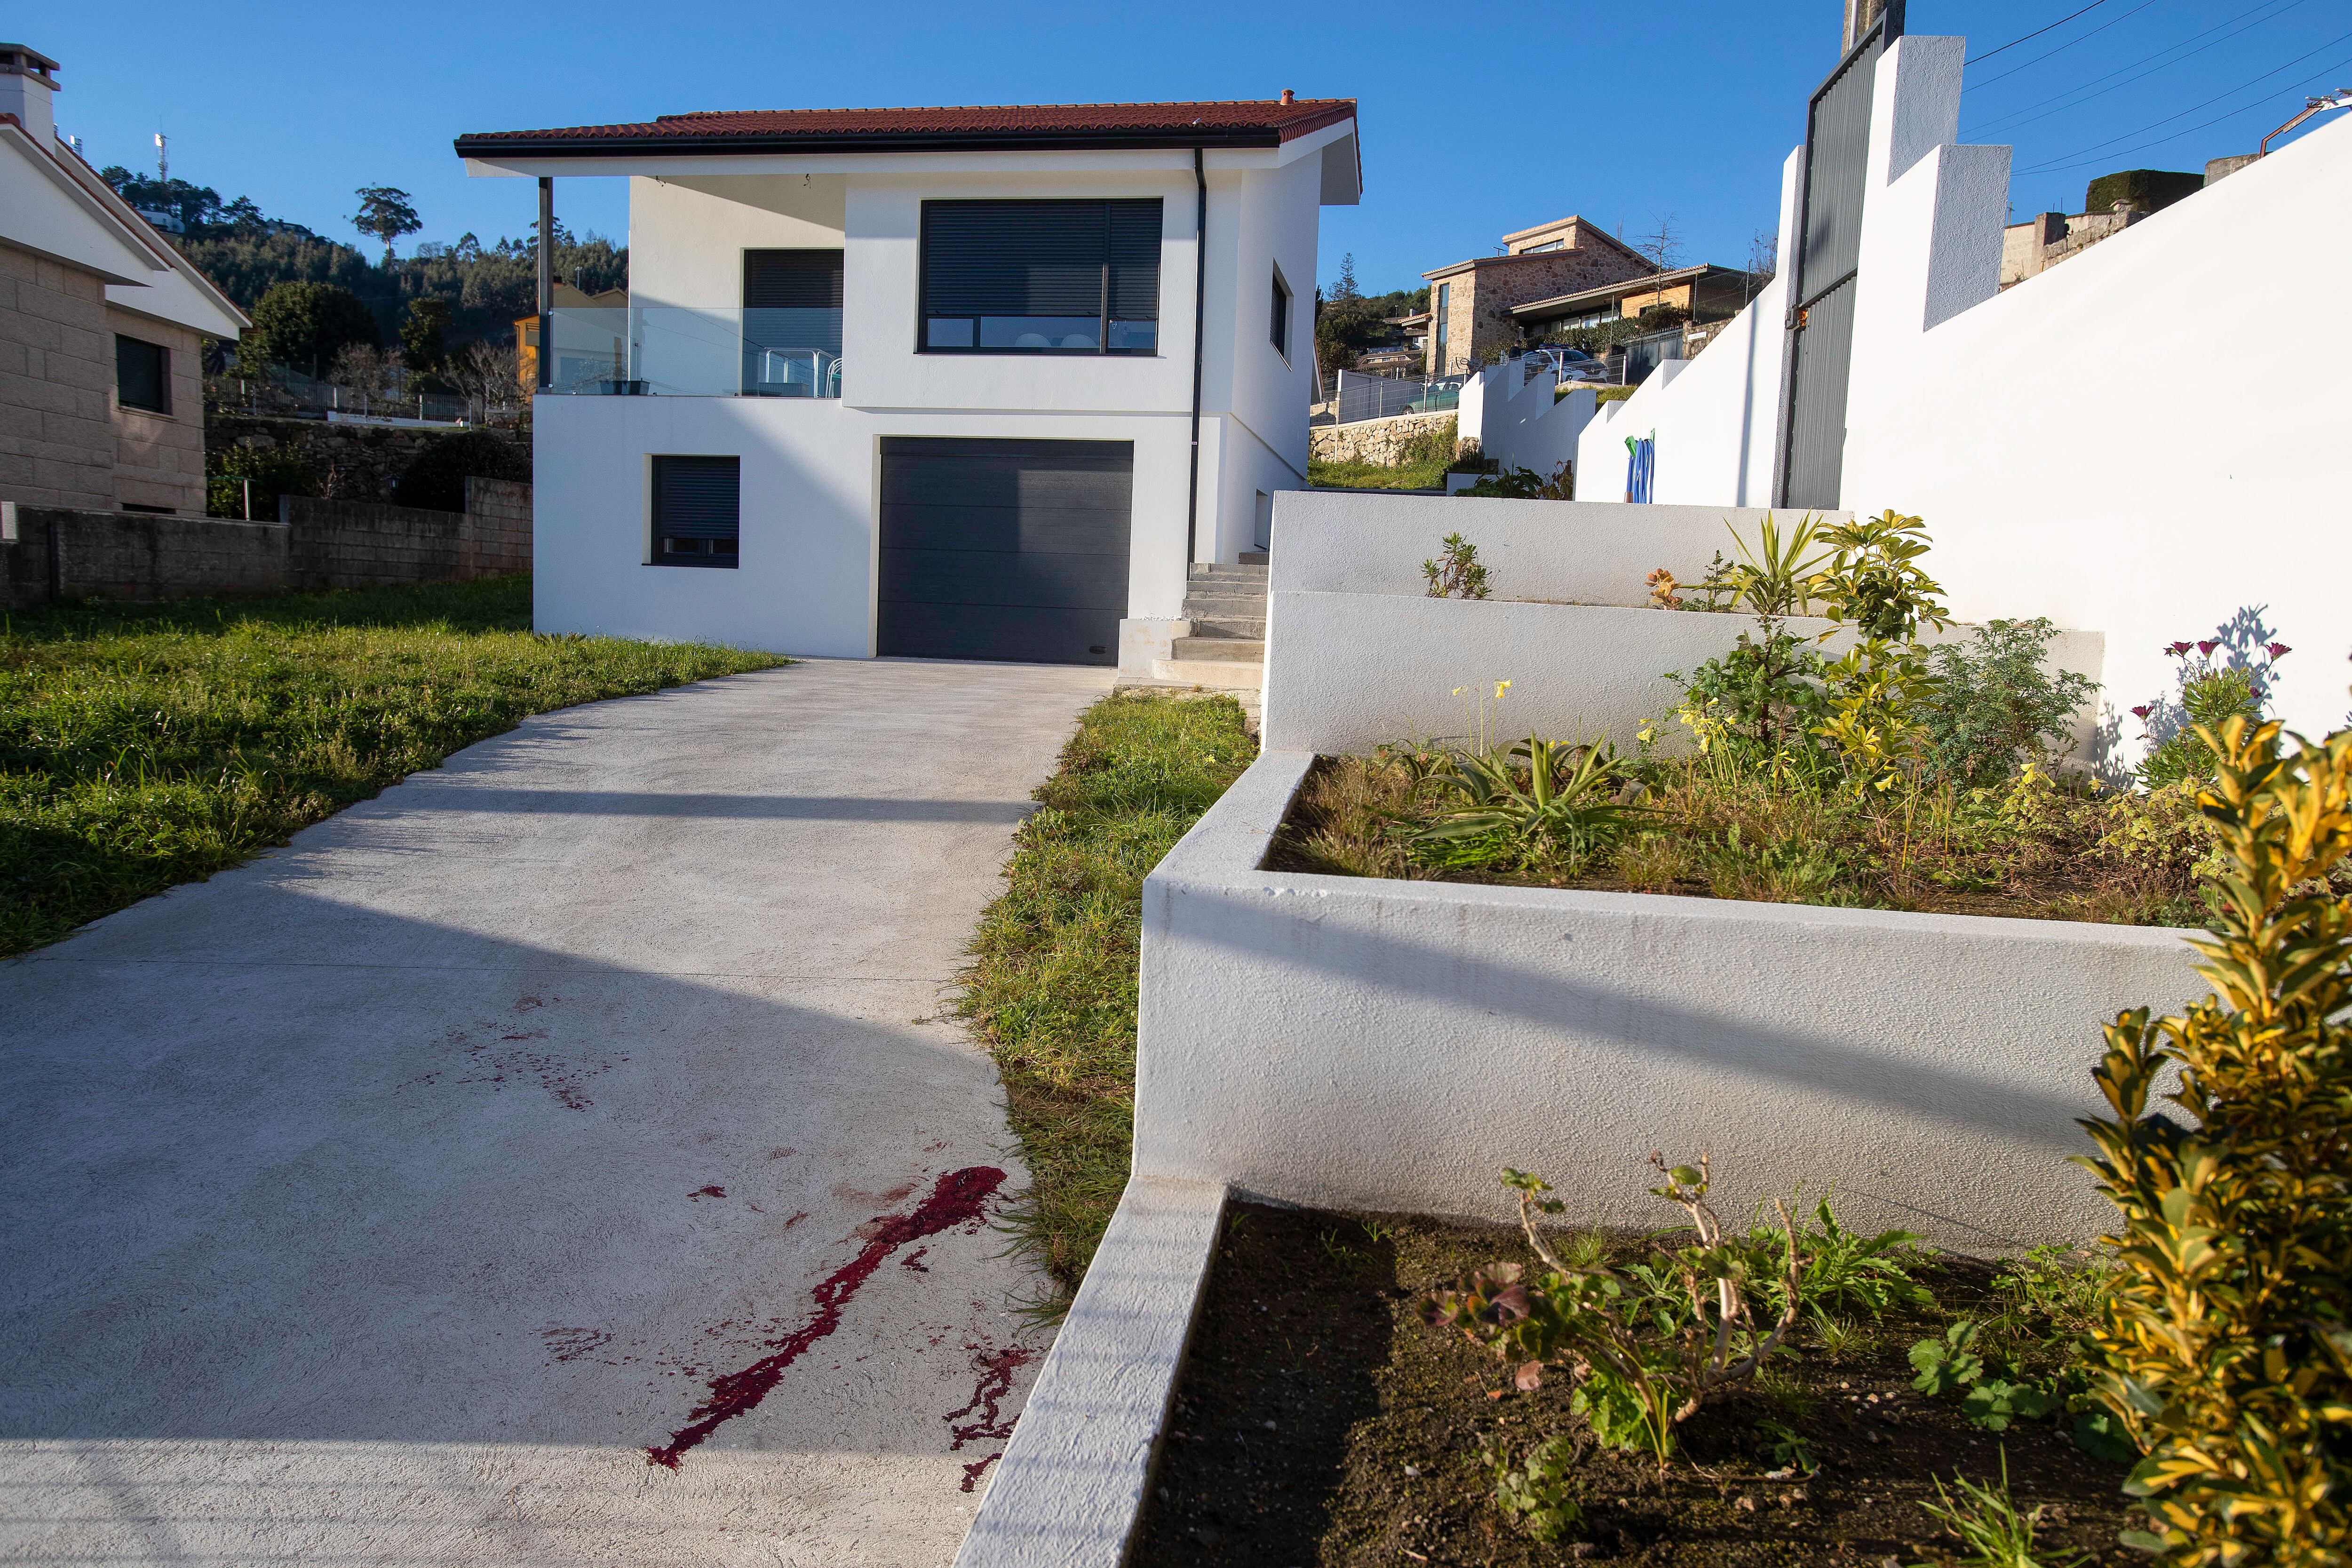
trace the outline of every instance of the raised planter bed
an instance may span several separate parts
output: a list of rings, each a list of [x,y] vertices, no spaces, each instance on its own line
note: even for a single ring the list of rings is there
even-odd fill
[[[1135,1166],[1143,1174],[1227,1184],[1244,1194],[1324,1207],[1508,1218],[1496,1172],[1505,1163],[1546,1173],[1570,1203],[1570,1222],[1643,1226],[1656,1220],[1639,1168],[1651,1148],[1714,1152],[1727,1213],[1795,1189],[1832,1190],[1853,1224],[1912,1228],[1939,1245],[1979,1253],[2090,1238],[2113,1213],[2068,1158],[2087,1147],[2074,1120],[2102,1109],[2090,1075],[2103,1022],[2130,1005],[2174,1009],[2202,992],[2182,931],[1602,892],[1388,880],[1264,870],[1266,851],[1314,756],[1265,752],[1156,869],[1145,886]]]
[[[1925,1275],[1939,1307],[1869,1323],[1835,1356],[1814,1345],[1778,1360],[1768,1386],[1749,1385],[1711,1403],[1684,1427],[1686,1452],[1662,1479],[1649,1458],[1585,1444],[1570,1485],[1584,1516],[1558,1544],[1545,1545],[1505,1521],[1476,1454],[1482,1437],[1518,1448],[1551,1432],[1581,1432],[1560,1382],[1521,1393],[1495,1359],[1421,1322],[1418,1300],[1470,1268],[1526,1253],[1517,1233],[1397,1215],[1368,1216],[1236,1205],[1228,1212],[1151,1496],[1146,1500],[1130,1560],[1138,1568],[1377,1563],[1497,1565],[1615,1563],[1676,1568],[1746,1563],[1926,1562],[1955,1547],[1924,1510],[1957,1475],[1996,1480],[2004,1449],[2016,1505],[2043,1510],[2036,1539],[2049,1561],[2074,1550],[2103,1563],[2144,1561],[2115,1544],[2128,1513],[2119,1488],[2127,1469],[2080,1453],[2055,1422],[2014,1423],[1996,1436],[1968,1423],[1956,1402],[1916,1392],[1906,1346],[1941,1332],[1946,1313],[1982,1302],[1989,1269],[1960,1260]],[[1796,1475],[1756,1424],[1773,1421],[1801,1438],[1818,1472]]]

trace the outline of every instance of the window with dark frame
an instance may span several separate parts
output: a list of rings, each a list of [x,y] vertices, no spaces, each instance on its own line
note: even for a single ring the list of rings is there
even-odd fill
[[[740,457],[658,455],[652,458],[652,563],[657,565],[734,568],[739,564],[740,530]]]
[[[1040,199],[926,201],[922,205],[919,353],[1156,354],[1162,202],[1156,198],[1106,200]]]
[[[169,352],[165,346],[119,334],[117,340],[118,401],[121,406],[167,415],[171,412],[170,395]]]
[[[1273,268],[1271,310],[1270,314],[1272,344],[1286,362],[1290,353],[1288,342],[1291,294],[1277,265]]]

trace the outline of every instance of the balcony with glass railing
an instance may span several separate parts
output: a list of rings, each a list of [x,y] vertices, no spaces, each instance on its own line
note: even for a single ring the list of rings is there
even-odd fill
[[[839,398],[842,395],[842,310],[634,306],[562,309],[551,312],[546,331],[549,381],[543,391],[559,395],[614,395]]]

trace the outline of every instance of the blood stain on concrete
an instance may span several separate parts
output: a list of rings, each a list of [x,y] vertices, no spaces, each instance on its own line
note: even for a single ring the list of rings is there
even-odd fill
[[[698,1189],[689,1194],[690,1200],[706,1197],[716,1198],[726,1198],[727,1193],[723,1186],[716,1184],[709,1184]]]
[[[1011,1436],[1014,1418],[1002,1415],[1000,1403],[1012,1393],[1013,1379],[1019,1369],[1036,1360],[1038,1352],[1032,1347],[1016,1344],[992,1352],[983,1345],[967,1344],[965,1348],[973,1352],[973,1369],[980,1374],[972,1399],[963,1407],[942,1417],[950,1426],[951,1452],[974,1440],[1005,1440]],[[974,1418],[959,1426],[961,1417]]]
[[[809,1211],[798,1211],[784,1222],[783,1229],[788,1231],[796,1226],[811,1217]]]
[[[686,1453],[708,1438],[719,1426],[757,1407],[790,1367],[816,1342],[838,1330],[844,1309],[891,1253],[907,1245],[984,1217],[984,1205],[1007,1177],[1005,1171],[977,1165],[946,1173],[937,1179],[929,1194],[909,1213],[878,1217],[859,1254],[816,1286],[811,1293],[817,1309],[798,1329],[768,1342],[772,1352],[742,1369],[709,1379],[707,1397],[690,1411],[688,1424],[671,1434],[668,1443],[646,1447],[648,1463],[677,1470]]]
[[[959,1489],[968,1494],[975,1490],[976,1485],[988,1466],[1003,1456],[1001,1451],[963,1466],[963,1478]]]
[[[558,1363],[569,1363],[586,1357],[610,1342],[613,1337],[609,1331],[585,1328],[552,1326],[540,1331],[553,1360]]]
[[[900,1259],[900,1267],[913,1271],[929,1273],[929,1267],[920,1260],[928,1253],[928,1247],[920,1248]]]

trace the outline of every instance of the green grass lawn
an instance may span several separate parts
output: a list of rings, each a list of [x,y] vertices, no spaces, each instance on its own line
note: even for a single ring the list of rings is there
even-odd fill
[[[1309,462],[1308,476],[1310,488],[1404,489],[1442,489],[1450,459],[1444,457],[1392,467],[1357,462]]]
[[[1065,1292],[1075,1290],[1129,1176],[1136,1045],[1140,895],[1145,876],[1255,757],[1257,745],[1244,732],[1242,710],[1231,698],[1135,693],[1108,698],[1086,712],[1053,777],[1034,793],[1043,808],[1020,829],[1004,893],[987,910],[973,942],[961,1011],[979,1026],[997,1061],[1034,1185],[1014,1220],[1021,1238]]]
[[[786,662],[772,656],[707,647],[532,634],[528,578],[324,594],[151,605],[58,605],[9,615],[0,634],[0,953],[21,952],[158,891],[236,864],[310,824],[534,713]]]

